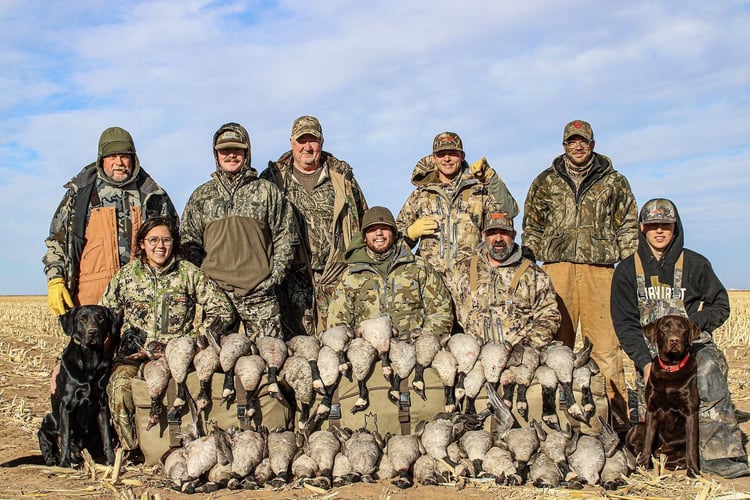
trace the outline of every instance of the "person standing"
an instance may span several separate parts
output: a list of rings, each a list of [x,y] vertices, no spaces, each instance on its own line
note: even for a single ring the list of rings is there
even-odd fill
[[[484,220],[487,213],[498,211],[509,213],[513,216],[518,214],[518,205],[500,177],[483,158],[470,165],[466,162],[461,138],[454,132],[442,132],[434,137],[432,154],[419,159],[410,179],[416,188],[407,199],[397,217],[396,223],[407,244],[413,249],[419,242],[417,253],[430,263],[443,277],[456,262],[472,255],[476,246],[480,243]]]
[[[573,120],[565,126],[563,136],[564,153],[553,160],[552,165],[536,177],[529,188],[524,207],[522,242],[543,265],[543,269],[550,277],[558,295],[562,321],[556,338],[573,347],[579,324],[582,334],[593,342],[593,356],[606,380],[606,388],[591,386],[596,398],[606,396],[609,400],[613,427],[620,433],[628,428],[627,389],[625,382],[621,351],[609,313],[610,291],[614,265],[634,253],[637,246],[637,211],[636,202],[627,179],[615,170],[609,158],[594,151],[595,143],[591,124],[582,120]]]
[[[43,258],[44,269],[48,282],[48,305],[53,315],[58,316],[73,306],[97,304],[106,287],[119,268],[129,262],[137,249],[135,237],[143,221],[148,217],[156,215],[177,216],[176,210],[167,194],[141,166],[132,137],[128,131],[119,127],[110,127],[103,131],[99,140],[96,161],[88,165],[64,186],[67,190],[52,219],[49,235],[45,241],[47,250]]]
[[[674,314],[687,317],[703,331],[691,348],[698,365],[697,378],[699,401],[699,451],[701,472],[716,474],[729,479],[750,475],[741,435],[727,383],[728,364],[725,357],[713,341],[712,332],[726,321],[730,315],[729,298],[726,290],[705,257],[684,247],[684,230],[677,208],[671,200],[656,197],[645,204],[640,213],[639,242],[637,252],[620,263],[614,273],[611,297],[611,313],[615,330],[623,348],[635,365],[639,392],[639,419],[645,418],[644,388],[651,371],[652,358],[657,354],[657,346],[649,344],[643,334],[642,327],[665,315]]]
[[[251,159],[250,138],[245,128],[239,124],[231,122],[220,126],[213,136],[213,146],[216,169],[211,175],[212,179],[200,186],[191,195],[183,212],[181,235],[187,258],[217,282],[231,300],[248,336],[254,338],[262,336],[282,337],[278,302],[275,289],[285,278],[292,256],[292,216],[279,190],[273,183],[258,178],[257,172],[250,164]]]
[[[304,334],[310,335],[325,332],[328,303],[340,276],[346,266],[343,261],[343,255],[353,236],[360,231],[360,221],[367,208],[366,200],[349,164],[322,150],[324,139],[321,126],[317,118],[308,115],[297,118],[293,123],[290,140],[291,149],[275,161],[270,161],[260,177],[277,184],[293,211],[300,241],[295,247],[294,259],[289,272],[279,290],[285,336]]]

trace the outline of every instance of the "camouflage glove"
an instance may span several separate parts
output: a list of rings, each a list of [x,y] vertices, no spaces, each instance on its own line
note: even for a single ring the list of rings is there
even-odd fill
[[[469,166],[471,172],[474,177],[481,181],[484,181],[492,177],[495,173],[488,163],[484,156],[478,160],[473,163]]]
[[[73,306],[73,301],[70,294],[65,285],[63,278],[54,278],[48,281],[48,297],[47,299],[48,305],[53,315],[60,316]]]
[[[406,230],[408,237],[412,240],[416,240],[425,235],[431,235],[435,233],[438,227],[438,222],[432,217],[428,216],[424,216],[419,218],[411,225]]]

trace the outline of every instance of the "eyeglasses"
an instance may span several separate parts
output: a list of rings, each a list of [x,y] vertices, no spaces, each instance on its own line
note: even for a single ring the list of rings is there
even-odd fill
[[[589,147],[592,141],[586,140],[573,140],[571,141],[564,141],[563,144],[564,145],[569,148],[577,148],[575,147],[587,148]]]
[[[144,239],[148,244],[153,247],[157,246],[160,241],[164,246],[172,246],[174,239],[171,237],[158,237],[154,236]]]

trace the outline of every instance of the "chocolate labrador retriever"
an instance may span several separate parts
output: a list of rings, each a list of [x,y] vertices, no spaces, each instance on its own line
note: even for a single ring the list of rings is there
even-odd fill
[[[666,468],[683,468],[693,477],[699,473],[698,432],[698,417],[699,401],[697,381],[697,361],[689,351],[690,345],[700,334],[700,329],[686,317],[669,314],[645,326],[643,330],[646,338],[658,347],[658,354],[653,360],[650,376],[645,386],[646,412],[645,423],[641,423],[630,429],[627,436],[627,444],[638,458],[638,465],[646,468],[650,465],[651,457],[663,454],[667,457]]]
[[[55,390],[51,397],[52,411],[45,416],[38,434],[40,448],[45,464],[66,467],[81,460],[81,452],[86,447],[94,457],[102,450],[108,464],[114,463],[114,456],[106,390],[112,359],[105,352],[105,341],[118,340],[123,317],[106,307],[91,305],[72,308],[59,318],[64,333],[72,337],[61,355],[60,370],[55,379]]]

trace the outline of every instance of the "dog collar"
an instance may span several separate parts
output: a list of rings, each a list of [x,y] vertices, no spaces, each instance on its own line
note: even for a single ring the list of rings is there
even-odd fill
[[[679,364],[675,365],[666,365],[662,360],[660,356],[657,356],[658,361],[661,368],[667,372],[677,372],[687,364],[689,358],[689,354],[686,354],[684,358],[681,360]]]

